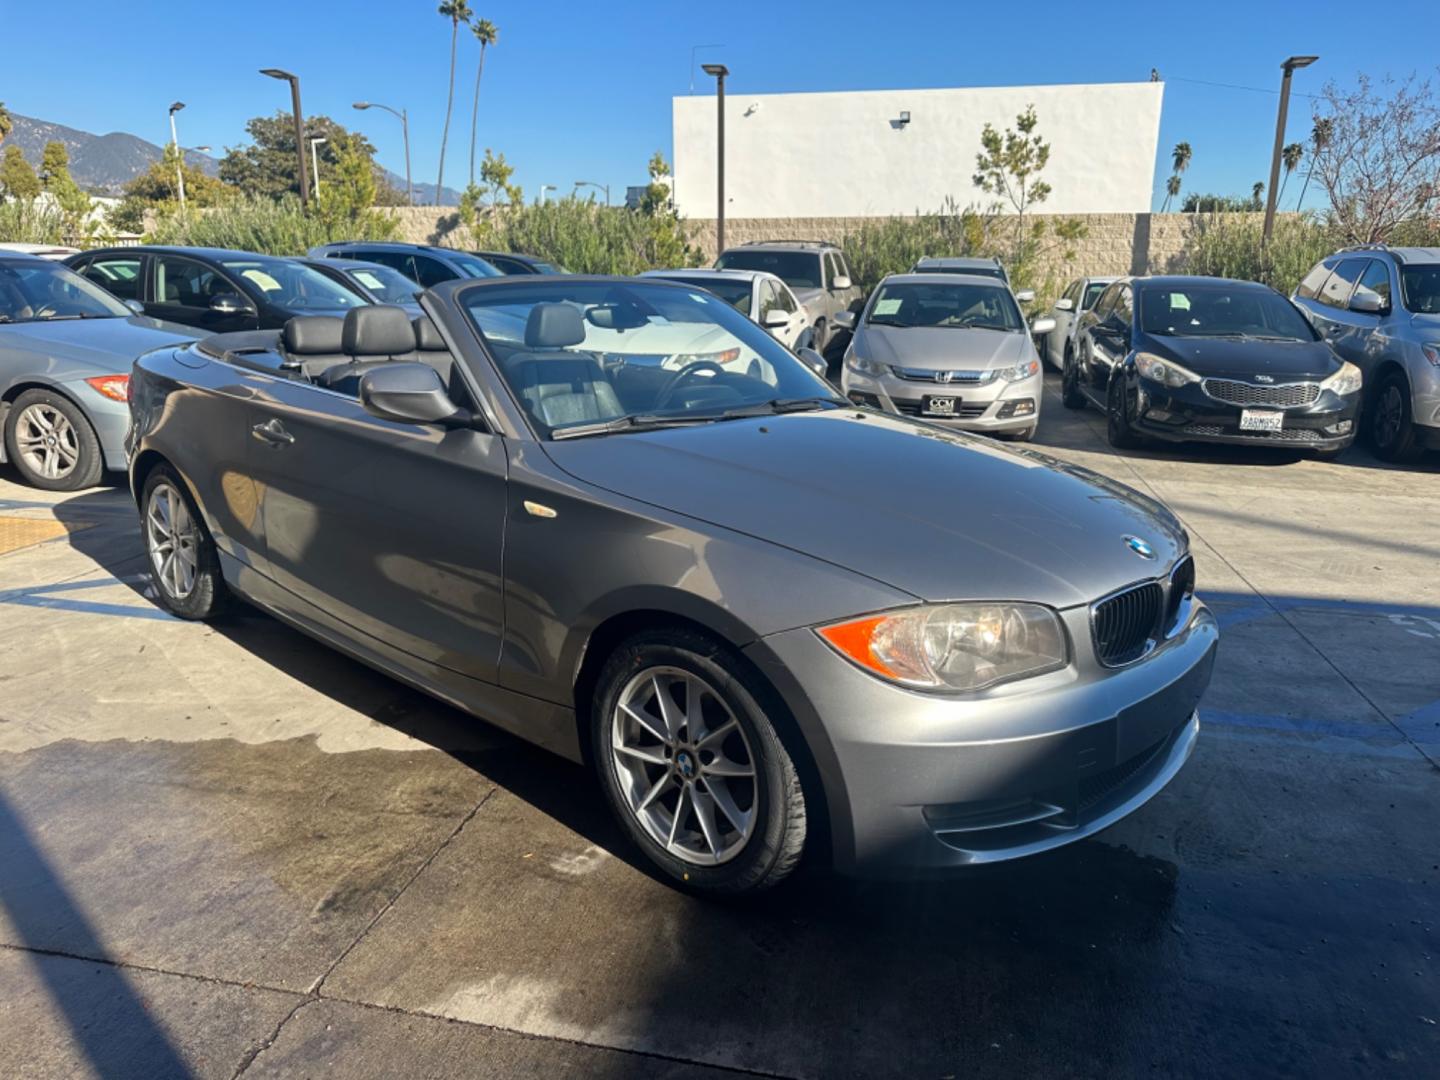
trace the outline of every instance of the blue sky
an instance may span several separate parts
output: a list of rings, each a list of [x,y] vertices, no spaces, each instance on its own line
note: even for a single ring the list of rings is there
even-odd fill
[[[1323,0],[1281,5],[1258,2],[1058,4],[830,0],[826,3],[748,4],[472,0],[472,7],[498,25],[501,38],[487,60],[481,99],[479,144],[504,152],[531,198],[543,182],[567,189],[577,178],[609,183],[618,199],[626,183],[643,183],[646,160],[655,149],[670,151],[670,97],[688,92],[692,46],[723,42],[698,57],[728,63],[732,93],[1145,80],[1156,66],[1167,82],[1155,184],[1158,205],[1173,143],[1185,138],[1195,148],[1186,188],[1239,194],[1268,173],[1280,62],[1288,54],[1319,53],[1322,61],[1296,76],[1296,94],[1318,90],[1326,79],[1348,82],[1358,73],[1436,73],[1440,1],[1400,0],[1375,11],[1378,23],[1363,26],[1362,7]],[[168,139],[166,108],[177,97],[189,106],[180,116],[182,144],[222,147],[243,143],[245,119],[289,104],[284,85],[256,74],[270,65],[300,74],[306,114],[325,113],[366,131],[386,167],[404,172],[399,124],[381,112],[354,113],[350,102],[366,99],[409,108],[415,178],[434,182],[445,100],[450,29],[432,0],[354,0],[344,3],[260,0],[219,8],[139,0],[124,5],[0,0],[0,97],[14,111],[99,133],[125,129],[159,143]],[[459,188],[465,180],[476,43],[463,35],[445,182]],[[1292,100],[1289,139],[1303,139],[1310,128],[1310,100]]]

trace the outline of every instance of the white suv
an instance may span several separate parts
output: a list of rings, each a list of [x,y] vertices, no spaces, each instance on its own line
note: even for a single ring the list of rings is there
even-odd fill
[[[1304,277],[1292,298],[1339,355],[1363,369],[1365,393],[1362,429],[1380,458],[1399,462],[1416,460],[1427,448],[1440,450],[1440,248],[1405,248],[1368,245],[1345,249],[1323,259]]]

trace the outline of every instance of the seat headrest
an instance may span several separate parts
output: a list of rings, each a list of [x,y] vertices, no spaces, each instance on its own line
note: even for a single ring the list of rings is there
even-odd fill
[[[422,351],[446,351],[448,347],[432,320],[426,315],[422,315],[412,320],[414,331],[415,347]]]
[[[342,320],[334,316],[294,316],[286,321],[283,328],[283,342],[286,353],[308,355],[339,354],[342,350]]]
[[[526,322],[525,337],[526,346],[533,349],[557,349],[582,343],[586,337],[582,316],[578,308],[567,302],[537,303],[531,310]]]
[[[340,350],[350,356],[394,356],[409,353],[415,349],[415,332],[406,313],[402,308],[391,305],[373,305],[351,309],[344,317]]]

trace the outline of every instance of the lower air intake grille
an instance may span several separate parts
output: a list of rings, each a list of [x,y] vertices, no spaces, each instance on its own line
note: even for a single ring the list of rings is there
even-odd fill
[[[1124,666],[1143,657],[1153,645],[1159,628],[1164,600],[1164,590],[1158,582],[1149,582],[1132,587],[1101,601],[1092,607],[1091,621],[1095,647],[1101,664],[1112,667]]]

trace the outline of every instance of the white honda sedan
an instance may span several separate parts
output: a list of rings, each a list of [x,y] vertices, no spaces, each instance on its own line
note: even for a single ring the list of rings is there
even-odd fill
[[[648,271],[638,276],[659,278],[700,288],[717,296],[766,329],[778,341],[793,351],[813,347],[813,330],[805,310],[783,280],[770,272],[742,270],[683,269]]]

